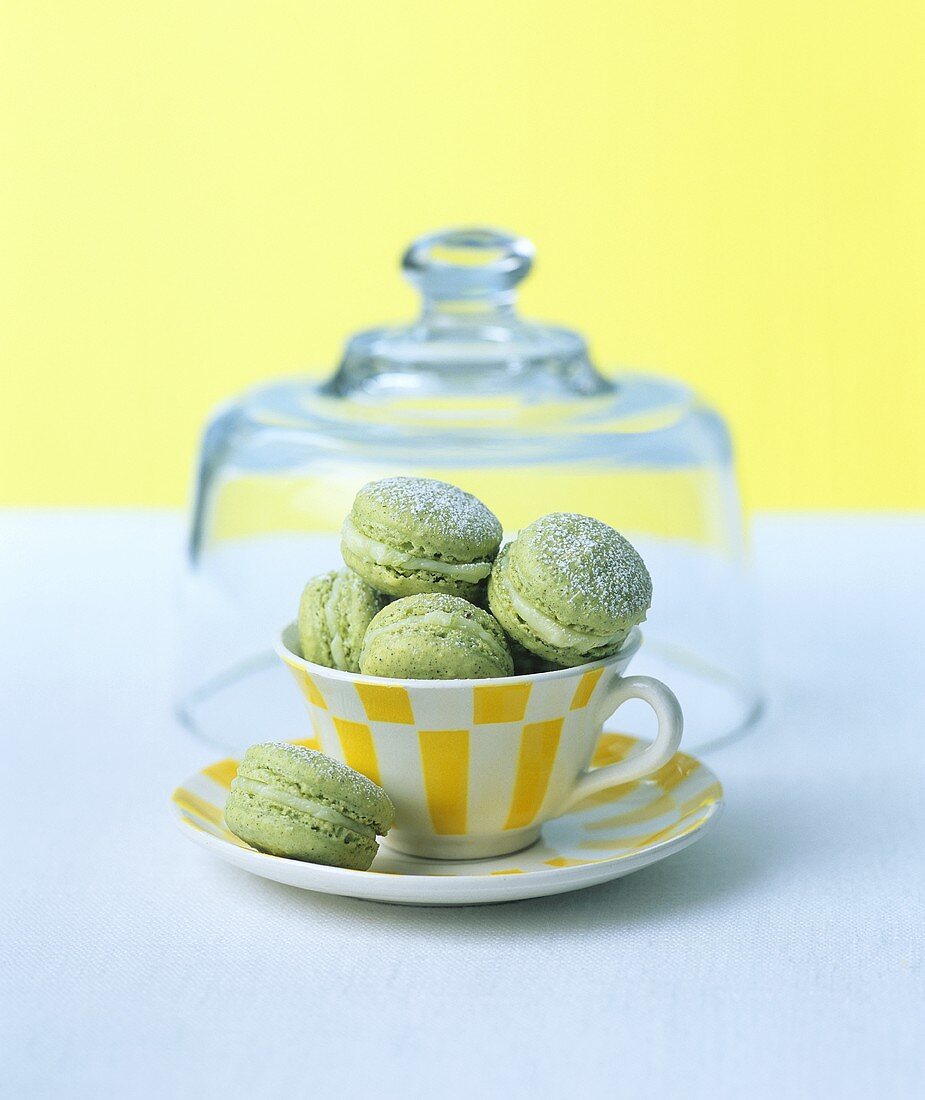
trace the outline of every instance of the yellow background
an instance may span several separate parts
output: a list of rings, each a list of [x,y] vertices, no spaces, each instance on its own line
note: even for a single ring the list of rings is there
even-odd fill
[[[400,249],[418,232],[454,223],[494,223],[522,232],[537,243],[540,263],[523,296],[524,311],[584,329],[599,360],[676,374],[697,386],[733,423],[747,502],[756,507],[910,508],[925,505],[925,295],[925,6],[918,1],[704,0],[580,3],[422,0],[342,2],[11,2],[0,11],[0,502],[181,504],[186,495],[200,424],[215,401],[268,376],[330,367],[348,330],[412,314],[415,301],[395,269]]]

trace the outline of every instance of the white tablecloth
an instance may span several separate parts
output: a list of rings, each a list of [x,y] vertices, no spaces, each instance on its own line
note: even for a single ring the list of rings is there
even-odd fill
[[[760,517],[755,534],[771,707],[760,731],[708,757],[726,787],[728,809],[716,832],[683,853],[625,879],[575,894],[496,907],[449,910],[397,908],[306,893],[257,879],[214,860],[180,836],[167,812],[171,787],[217,754],[176,725],[170,710],[172,587],[183,523],[168,513],[52,511],[0,513],[0,727],[3,737],[0,1095],[24,1097],[459,1096],[909,1097],[923,1094],[923,702],[921,561],[925,560],[925,520],[913,518]]]

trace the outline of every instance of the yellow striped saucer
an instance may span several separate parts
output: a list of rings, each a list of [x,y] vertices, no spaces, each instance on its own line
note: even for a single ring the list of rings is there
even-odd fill
[[[172,808],[183,833],[224,860],[260,876],[300,888],[358,898],[409,905],[469,905],[518,900],[576,890],[621,877],[685,848],[703,835],[718,818],[723,798],[721,785],[711,770],[691,755],[678,753],[663,769],[645,778],[600,792],[544,826],[539,841],[524,851],[492,859],[457,861],[416,858],[391,851],[384,841],[370,871],[363,872],[319,865],[259,853],[234,836],[224,824],[223,805],[238,763],[232,759],[221,760],[194,775],[172,793]],[[602,766],[642,748],[642,743],[621,734],[603,734],[592,764]]]

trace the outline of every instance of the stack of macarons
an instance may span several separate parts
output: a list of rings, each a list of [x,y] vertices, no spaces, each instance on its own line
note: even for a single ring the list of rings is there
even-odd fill
[[[303,658],[314,663],[364,675],[413,679],[470,679],[526,674],[586,663],[615,654],[634,625],[644,621],[651,601],[652,583],[642,558],[621,534],[596,518],[570,513],[552,513],[533,522],[502,548],[502,525],[479,499],[448,483],[427,478],[395,477],[368,483],[358,493],[342,530],[342,553],[346,567],[311,579],[302,593],[298,623]]]
[[[477,498],[450,484],[429,479],[397,477],[369,483],[360,490],[343,528],[342,551],[346,567],[310,579],[302,593],[298,621],[302,657],[313,663],[363,675],[413,679],[472,679],[535,673],[588,662],[615,654],[634,625],[644,620],[651,601],[651,579],[639,554],[616,530],[589,516],[556,512],[532,522],[502,549],[502,524]],[[368,869],[394,818],[394,807],[383,789],[341,762],[304,747],[281,742],[252,746],[244,755],[227,801],[224,817],[231,831],[256,849],[275,855],[358,870]]]

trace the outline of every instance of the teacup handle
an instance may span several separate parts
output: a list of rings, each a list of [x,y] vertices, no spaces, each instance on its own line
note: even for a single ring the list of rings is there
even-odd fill
[[[633,676],[625,678],[617,678],[606,691],[601,706],[605,711],[602,722],[612,715],[627,700],[636,698],[646,702],[655,712],[658,725],[654,741],[641,753],[619,762],[590,770],[581,775],[566,804],[565,809],[590,795],[617,785],[635,780],[656,771],[673,757],[681,740],[683,728],[683,715],[678,701],[673,692],[659,680],[645,676]]]

